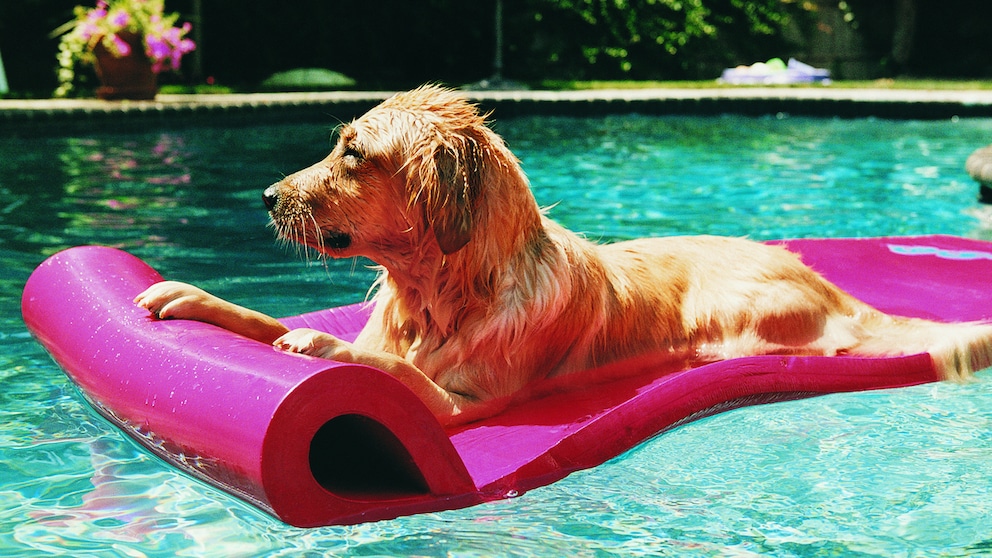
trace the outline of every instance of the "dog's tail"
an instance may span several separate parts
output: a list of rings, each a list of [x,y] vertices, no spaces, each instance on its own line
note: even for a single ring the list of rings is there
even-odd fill
[[[960,381],[969,378],[973,372],[992,366],[992,324],[972,322],[966,323],[943,323],[914,318],[893,317],[880,313],[872,313],[863,324],[869,333],[850,353],[880,356],[926,352],[930,354],[935,367],[942,379]]]

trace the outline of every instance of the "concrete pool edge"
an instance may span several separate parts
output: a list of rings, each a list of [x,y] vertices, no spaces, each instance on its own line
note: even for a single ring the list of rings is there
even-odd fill
[[[899,119],[944,119],[956,117],[992,117],[992,90],[835,89],[830,87],[802,88],[780,87],[742,87],[738,88],[692,89],[677,88],[580,90],[572,91],[519,90],[509,91],[466,91],[467,95],[499,118],[537,114],[588,116],[636,113],[657,115],[666,114],[704,115],[709,114],[773,115],[778,114],[843,117],[873,117]],[[393,93],[377,91],[335,91],[315,93],[268,93],[209,95],[182,95],[160,94],[154,101],[106,101],[91,99],[0,100],[0,136],[55,135],[81,131],[98,132],[138,131],[149,128],[270,123],[292,121],[327,122],[331,125],[354,118]]]

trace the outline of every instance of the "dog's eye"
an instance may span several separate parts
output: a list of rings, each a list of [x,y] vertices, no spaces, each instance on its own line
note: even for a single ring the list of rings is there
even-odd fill
[[[342,154],[342,158],[348,158],[352,159],[355,163],[359,163],[364,160],[362,153],[353,147],[347,146],[344,150]]]

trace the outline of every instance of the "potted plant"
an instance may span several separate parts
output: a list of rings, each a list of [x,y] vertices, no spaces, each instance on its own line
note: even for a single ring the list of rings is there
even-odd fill
[[[58,56],[58,78],[60,84],[54,95],[61,97],[67,96],[73,88],[76,64],[93,64],[101,84],[96,96],[105,99],[152,99],[157,91],[157,75],[164,70],[178,71],[183,56],[196,48],[194,42],[186,37],[192,27],[188,22],[177,25],[178,13],[164,14],[164,0],[98,0],[94,9],[76,5],[74,11],[75,17],[52,34],[61,37]]]

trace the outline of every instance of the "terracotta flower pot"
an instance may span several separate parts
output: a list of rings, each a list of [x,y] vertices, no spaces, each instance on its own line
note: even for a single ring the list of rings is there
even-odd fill
[[[153,71],[151,62],[146,56],[142,36],[131,33],[119,33],[119,37],[131,47],[128,56],[118,57],[99,42],[93,50],[96,59],[95,70],[101,85],[96,92],[98,98],[108,100],[119,100],[123,99],[142,100],[154,99],[157,92],[157,74]]]

